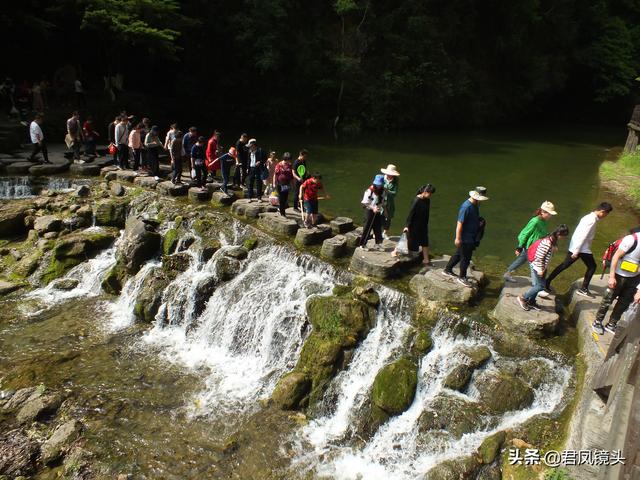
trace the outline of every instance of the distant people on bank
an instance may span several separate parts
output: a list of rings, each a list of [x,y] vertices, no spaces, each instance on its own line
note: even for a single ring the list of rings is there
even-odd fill
[[[43,163],[49,164],[48,153],[42,128],[41,128],[44,118],[43,114],[40,113],[36,114],[34,119],[31,123],[29,129],[32,146],[32,152],[28,160],[32,162],[36,162],[36,156],[38,153],[42,153],[43,159]]]
[[[129,167],[128,157],[129,151],[128,143],[129,133],[129,121],[127,117],[121,116],[118,123],[115,128],[114,136],[118,154],[118,163],[117,167],[120,169],[128,169]]]
[[[205,164],[206,156],[205,137],[200,136],[195,144],[191,149],[190,156],[191,154],[191,162],[192,178],[196,181],[196,185],[201,191],[205,191],[206,175],[206,169]]]
[[[222,176],[222,185],[220,189],[222,191],[228,196],[228,186],[230,179],[230,175],[232,166],[236,165],[237,159],[237,151],[235,147],[230,147],[229,151],[216,159],[216,161],[219,165],[221,170]]]
[[[321,181],[321,175],[317,172],[315,172],[306,180],[302,184],[300,188],[299,200],[303,207],[303,221],[305,228],[317,228],[319,207],[319,192],[323,191],[325,200],[331,197],[327,194]]]
[[[299,151],[298,158],[294,161],[293,165],[294,187],[294,199],[299,199],[299,189],[302,184],[309,176],[307,172],[308,168],[307,162],[308,152],[305,148]],[[294,201],[293,208],[297,211],[299,211],[299,206],[297,201]]]
[[[159,180],[160,169],[159,168],[159,157],[163,144],[159,136],[160,134],[158,126],[153,126],[145,138],[144,145],[147,152],[147,160],[150,173],[154,176],[155,180]]]
[[[85,147],[85,154],[92,157],[96,157],[100,155],[97,154],[97,140],[100,135],[95,129],[93,122],[93,118],[90,116],[88,116],[84,123],[82,128],[84,137]]]
[[[419,188],[412,202],[409,213],[407,217],[403,231],[407,235],[408,247],[409,252],[420,252],[422,249],[423,264],[427,265],[431,265],[429,250],[429,238],[428,231],[430,211],[430,199],[436,190],[434,186],[430,184],[426,184]],[[393,256],[397,256],[397,252],[394,249]]]
[[[142,143],[141,132],[143,128],[143,123],[138,123],[131,131],[129,135],[129,139],[128,143],[133,160],[133,171],[139,171],[141,164],[141,159]]]
[[[238,164],[234,172],[234,178],[233,183],[234,187],[239,187],[242,185],[246,185],[246,181],[248,174],[248,152],[247,145],[249,138],[247,133],[242,133],[235,145],[238,158]]]
[[[607,288],[603,297],[592,326],[595,332],[601,335],[605,333],[605,329],[614,334],[619,320],[633,301],[640,302],[640,233],[633,233],[624,237],[612,258]],[[603,324],[608,311],[612,304],[617,298],[616,304],[606,325]]]
[[[544,201],[538,209],[534,212],[533,216],[517,236],[518,246],[515,251],[516,258],[507,269],[506,273],[502,276],[506,282],[516,282],[512,275],[519,267],[527,263],[527,251],[532,243],[548,234],[548,220],[553,216],[557,215],[554,204],[549,201]]]
[[[288,206],[288,201],[289,193],[292,187],[293,178],[293,173],[291,161],[291,156],[290,152],[285,152],[283,155],[282,160],[276,164],[274,172],[273,184],[278,196],[278,202],[279,212],[281,216],[285,217]]]
[[[548,266],[553,254],[557,249],[558,241],[567,237],[569,233],[569,229],[565,224],[561,224],[549,235],[535,241],[527,250],[527,256],[531,272],[532,287],[523,294],[518,296],[516,300],[522,309],[526,311],[532,310],[540,310],[540,306],[536,302],[537,295],[544,290],[546,284],[545,280],[545,276]]]
[[[469,198],[463,202],[459,210],[456,226],[454,243],[457,249],[455,253],[450,259],[442,273],[446,276],[456,278],[457,282],[468,288],[473,286],[467,277],[467,273],[472,257],[473,251],[479,246],[486,224],[484,219],[480,216],[479,203],[490,198],[486,196],[487,190],[485,187],[479,186],[469,192]],[[455,276],[452,269],[459,263],[459,275]]]
[[[613,209],[612,205],[606,202],[602,202],[597,206],[595,210],[582,217],[572,236],[567,254],[563,262],[555,268],[547,278],[545,288],[547,290],[551,290],[551,282],[563,271],[570,267],[579,258],[587,267],[581,288],[576,291],[576,294],[592,298],[594,297],[589,290],[590,282],[596,270],[596,263],[592,252],[591,247],[596,231],[597,223],[608,215]]]
[[[169,145],[169,153],[172,171],[172,184],[178,184],[182,183],[181,178],[182,174],[184,153],[182,145],[182,139],[183,133],[177,129],[174,132],[173,138]]]
[[[395,198],[398,192],[398,186],[400,173],[398,171],[395,165],[389,163],[386,168],[382,168],[381,172],[385,175],[384,180],[384,186],[386,193],[386,210],[383,222],[383,237],[387,238],[393,217],[395,216]]]
[[[383,237],[382,232],[386,202],[386,197],[384,185],[384,175],[379,174],[374,177],[371,185],[365,191],[361,203],[364,209],[364,222],[363,231],[358,247],[366,251],[370,249],[366,246],[372,232],[374,236],[374,250],[382,250]]]
[[[72,115],[66,122],[67,133],[65,137],[65,142],[68,148],[73,150],[73,160],[77,163],[81,161],[80,156],[80,152],[82,141],[82,132],[79,113],[78,111],[73,111]]]
[[[249,163],[248,184],[248,198],[251,199],[256,198],[259,200],[262,196],[262,189],[263,185],[262,178],[262,173],[265,160],[262,149],[258,147],[256,139],[252,138],[247,142]],[[255,185],[256,191],[253,190]]]

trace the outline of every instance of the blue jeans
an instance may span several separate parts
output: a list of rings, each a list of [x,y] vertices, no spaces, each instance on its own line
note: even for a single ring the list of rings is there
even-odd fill
[[[531,272],[532,287],[528,291],[524,293],[523,298],[529,303],[534,302],[538,293],[542,291],[545,287],[544,275],[539,275],[534,269],[530,262],[529,264]]]
[[[513,272],[523,265],[528,262],[527,254],[527,250],[525,247],[520,254],[512,263],[507,269],[507,272]]]

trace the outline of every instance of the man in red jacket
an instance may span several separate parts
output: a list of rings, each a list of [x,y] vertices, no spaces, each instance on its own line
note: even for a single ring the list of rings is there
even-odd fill
[[[211,175],[214,176],[219,165],[215,164],[215,160],[219,157],[218,156],[220,133],[219,131],[215,130],[209,140],[207,145],[206,152],[206,166]]]

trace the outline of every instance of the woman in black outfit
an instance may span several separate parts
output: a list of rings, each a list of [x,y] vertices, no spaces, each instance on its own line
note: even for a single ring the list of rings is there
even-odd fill
[[[436,191],[435,187],[430,184],[426,184],[419,188],[413,201],[403,231],[407,234],[408,240],[408,247],[410,251],[419,252],[422,246],[423,263],[430,266],[428,230],[430,207],[430,197]]]

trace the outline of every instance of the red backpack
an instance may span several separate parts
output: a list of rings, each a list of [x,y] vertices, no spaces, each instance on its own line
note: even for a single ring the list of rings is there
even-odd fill
[[[609,244],[605,250],[602,256],[602,263],[604,269],[608,268],[611,264],[612,259],[618,249],[620,244],[625,237],[622,237]],[[634,242],[628,252],[634,251],[637,245],[638,241],[638,233],[633,233],[634,238]]]
[[[532,263],[535,259],[536,253],[540,243],[545,237],[543,237],[537,240],[528,247],[527,254],[527,258],[530,263]]]

